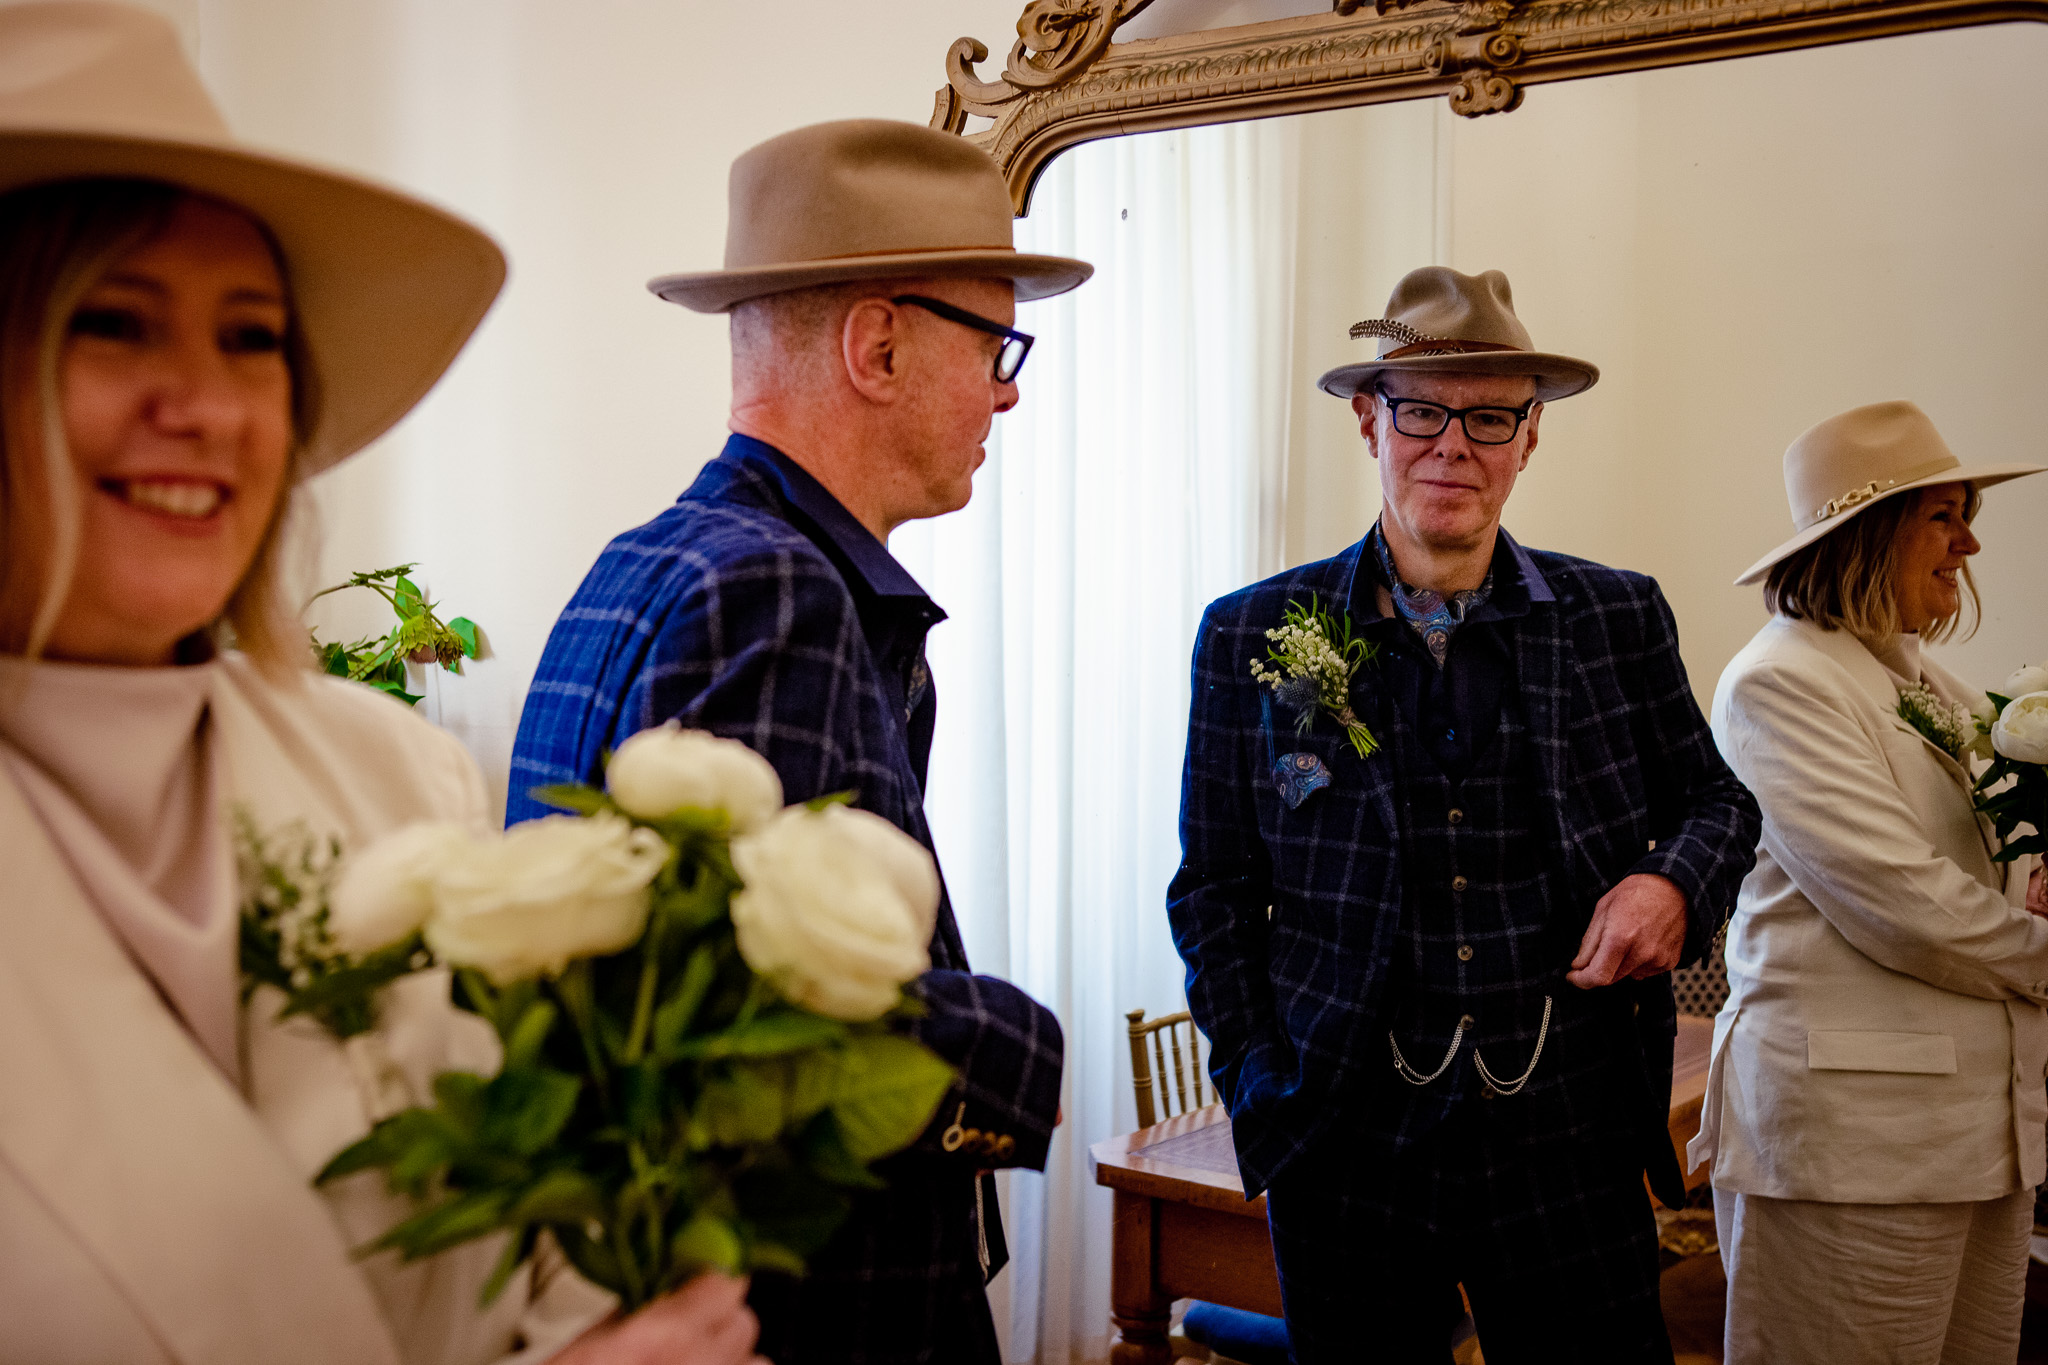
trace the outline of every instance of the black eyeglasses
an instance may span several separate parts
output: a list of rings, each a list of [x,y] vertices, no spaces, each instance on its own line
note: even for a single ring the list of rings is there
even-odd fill
[[[1454,417],[1460,419],[1467,437],[1476,444],[1499,445],[1512,441],[1536,403],[1534,399],[1519,408],[1492,406],[1453,408],[1429,401],[1397,398],[1380,389],[1379,397],[1389,407],[1396,432],[1415,438],[1432,438],[1444,432]]]
[[[994,361],[993,376],[1000,383],[1013,382],[1024,363],[1035,340],[1034,336],[931,297],[907,294],[891,298],[891,303],[913,305],[956,323],[1003,339]]]

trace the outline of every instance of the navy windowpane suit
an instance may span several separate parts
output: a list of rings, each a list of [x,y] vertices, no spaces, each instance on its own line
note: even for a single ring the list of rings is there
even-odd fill
[[[1599,898],[1630,873],[1662,874],[1688,897],[1688,960],[1711,941],[1752,863],[1760,822],[1755,803],[1721,761],[1686,680],[1668,607],[1649,578],[1522,547],[1500,534],[1492,606],[1453,638],[1449,668],[1468,667],[1456,686],[1439,678],[1399,621],[1381,621],[1367,542],[1216,601],[1198,633],[1182,812],[1183,861],[1168,894],[1172,930],[1187,968],[1190,1009],[1212,1041],[1212,1070],[1229,1108],[1247,1191],[1265,1190],[1297,1361],[1349,1360],[1361,1340],[1379,1343],[1389,1361],[1448,1358],[1443,1294],[1464,1280],[1489,1359],[1669,1359],[1655,1298],[1655,1240],[1642,1180],[1669,1203],[1683,1197],[1667,1127],[1674,1011],[1668,976],[1583,992],[1562,980]],[[1361,760],[1325,714],[1306,733],[1249,671],[1289,606],[1317,598],[1390,651],[1355,676],[1350,703],[1385,747]],[[1395,1074],[1390,1032],[1417,1075],[1444,1071],[1421,1087]],[[1319,764],[1330,780],[1318,790],[1274,778]]]
[[[936,703],[922,650],[928,628],[944,616],[879,542],[799,466],[769,445],[737,435],[668,511],[609,544],[558,621],[529,694],[514,754],[508,822],[549,813],[527,794],[546,783],[601,780],[601,756],[633,733],[670,719],[747,743],[774,763],[790,803],[844,790],[931,848],[922,801]],[[1058,1107],[1063,1041],[1055,1016],[1009,983],[971,974],[953,913],[943,894],[928,973],[917,986],[929,1009],[915,1031],[961,1073],[924,1140],[880,1168],[889,1189],[866,1196],[803,1281],[758,1276],[752,1298],[763,1328],[760,1350],[780,1365],[926,1365],[927,1361],[996,1365],[998,1350],[983,1285],[1006,1258],[992,1179],[975,1177],[980,1165],[1044,1166]],[[938,1135],[957,1118],[962,1126],[1015,1139],[1014,1157],[942,1153]]]

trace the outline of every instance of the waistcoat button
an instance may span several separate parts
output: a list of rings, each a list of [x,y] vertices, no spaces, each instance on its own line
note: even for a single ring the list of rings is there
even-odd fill
[[[1464,816],[1462,809],[1454,808],[1448,811],[1447,816],[1448,822],[1454,826],[1462,823]]]
[[[1457,949],[1457,957],[1462,962],[1469,962],[1474,957],[1474,950],[1470,944],[1461,944]]]
[[[1462,875],[1452,877],[1451,886],[1454,891],[1461,892],[1466,889],[1469,884],[1467,878]]]

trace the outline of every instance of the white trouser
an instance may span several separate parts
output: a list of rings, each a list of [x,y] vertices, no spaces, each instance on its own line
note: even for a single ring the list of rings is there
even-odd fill
[[[1776,1199],[1716,1189],[1714,1207],[1728,1291],[1724,1342],[1726,1365],[2013,1365],[2019,1346],[2033,1203],[2032,1190],[1983,1201],[1921,1204],[1858,1204]]]

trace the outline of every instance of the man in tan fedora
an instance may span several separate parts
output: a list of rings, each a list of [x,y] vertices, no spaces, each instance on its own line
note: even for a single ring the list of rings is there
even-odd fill
[[[1534,348],[1499,271],[1474,276],[1431,266],[1401,280],[1384,314],[1351,330],[1379,340],[1375,356],[1325,373],[1320,388],[1351,402],[1380,477],[1383,514],[1358,544],[1212,603],[1199,632],[1182,814],[1184,860],[1169,892],[1169,913],[1249,1191],[1265,1189],[1294,1361],[1351,1362],[1366,1323],[1379,1361],[1445,1361],[1462,1283],[1489,1361],[1670,1361],[1657,1295],[1657,1238],[1643,1179],[1669,1204],[1683,1191],[1666,1127],[1675,1010],[1668,972],[1712,940],[1754,858],[1758,810],[1719,757],[1687,683],[1669,610],[1651,579],[1519,545],[1500,526],[1503,507],[1535,449],[1543,406],[1592,386],[1594,366]]]
[[[733,164],[725,268],[653,280],[654,293],[697,311],[731,313],[734,436],[673,507],[606,549],[554,629],[528,701],[514,754],[511,822],[545,813],[526,793],[546,783],[595,780],[604,754],[633,732],[672,720],[748,743],[774,763],[791,802],[844,792],[931,847],[922,801],[936,706],[923,641],[943,614],[885,548],[895,526],[963,507],[995,413],[1011,408],[1031,338],[1014,328],[1015,303],[1073,289],[1093,272],[1085,262],[1015,252],[1008,190],[993,161],[959,138],[910,124],[856,120],[798,129],[748,151]],[[884,1165],[888,1189],[860,1195],[847,1222],[810,1256],[807,1278],[757,1277],[753,1300],[763,1324],[762,1351],[780,1364],[996,1363],[999,1356],[984,1284],[1007,1259],[989,1168],[1043,1168],[1059,1108],[1063,1036],[1052,1013],[1007,982],[971,975],[950,904],[942,901],[916,1032],[961,1072],[925,1143]]]

